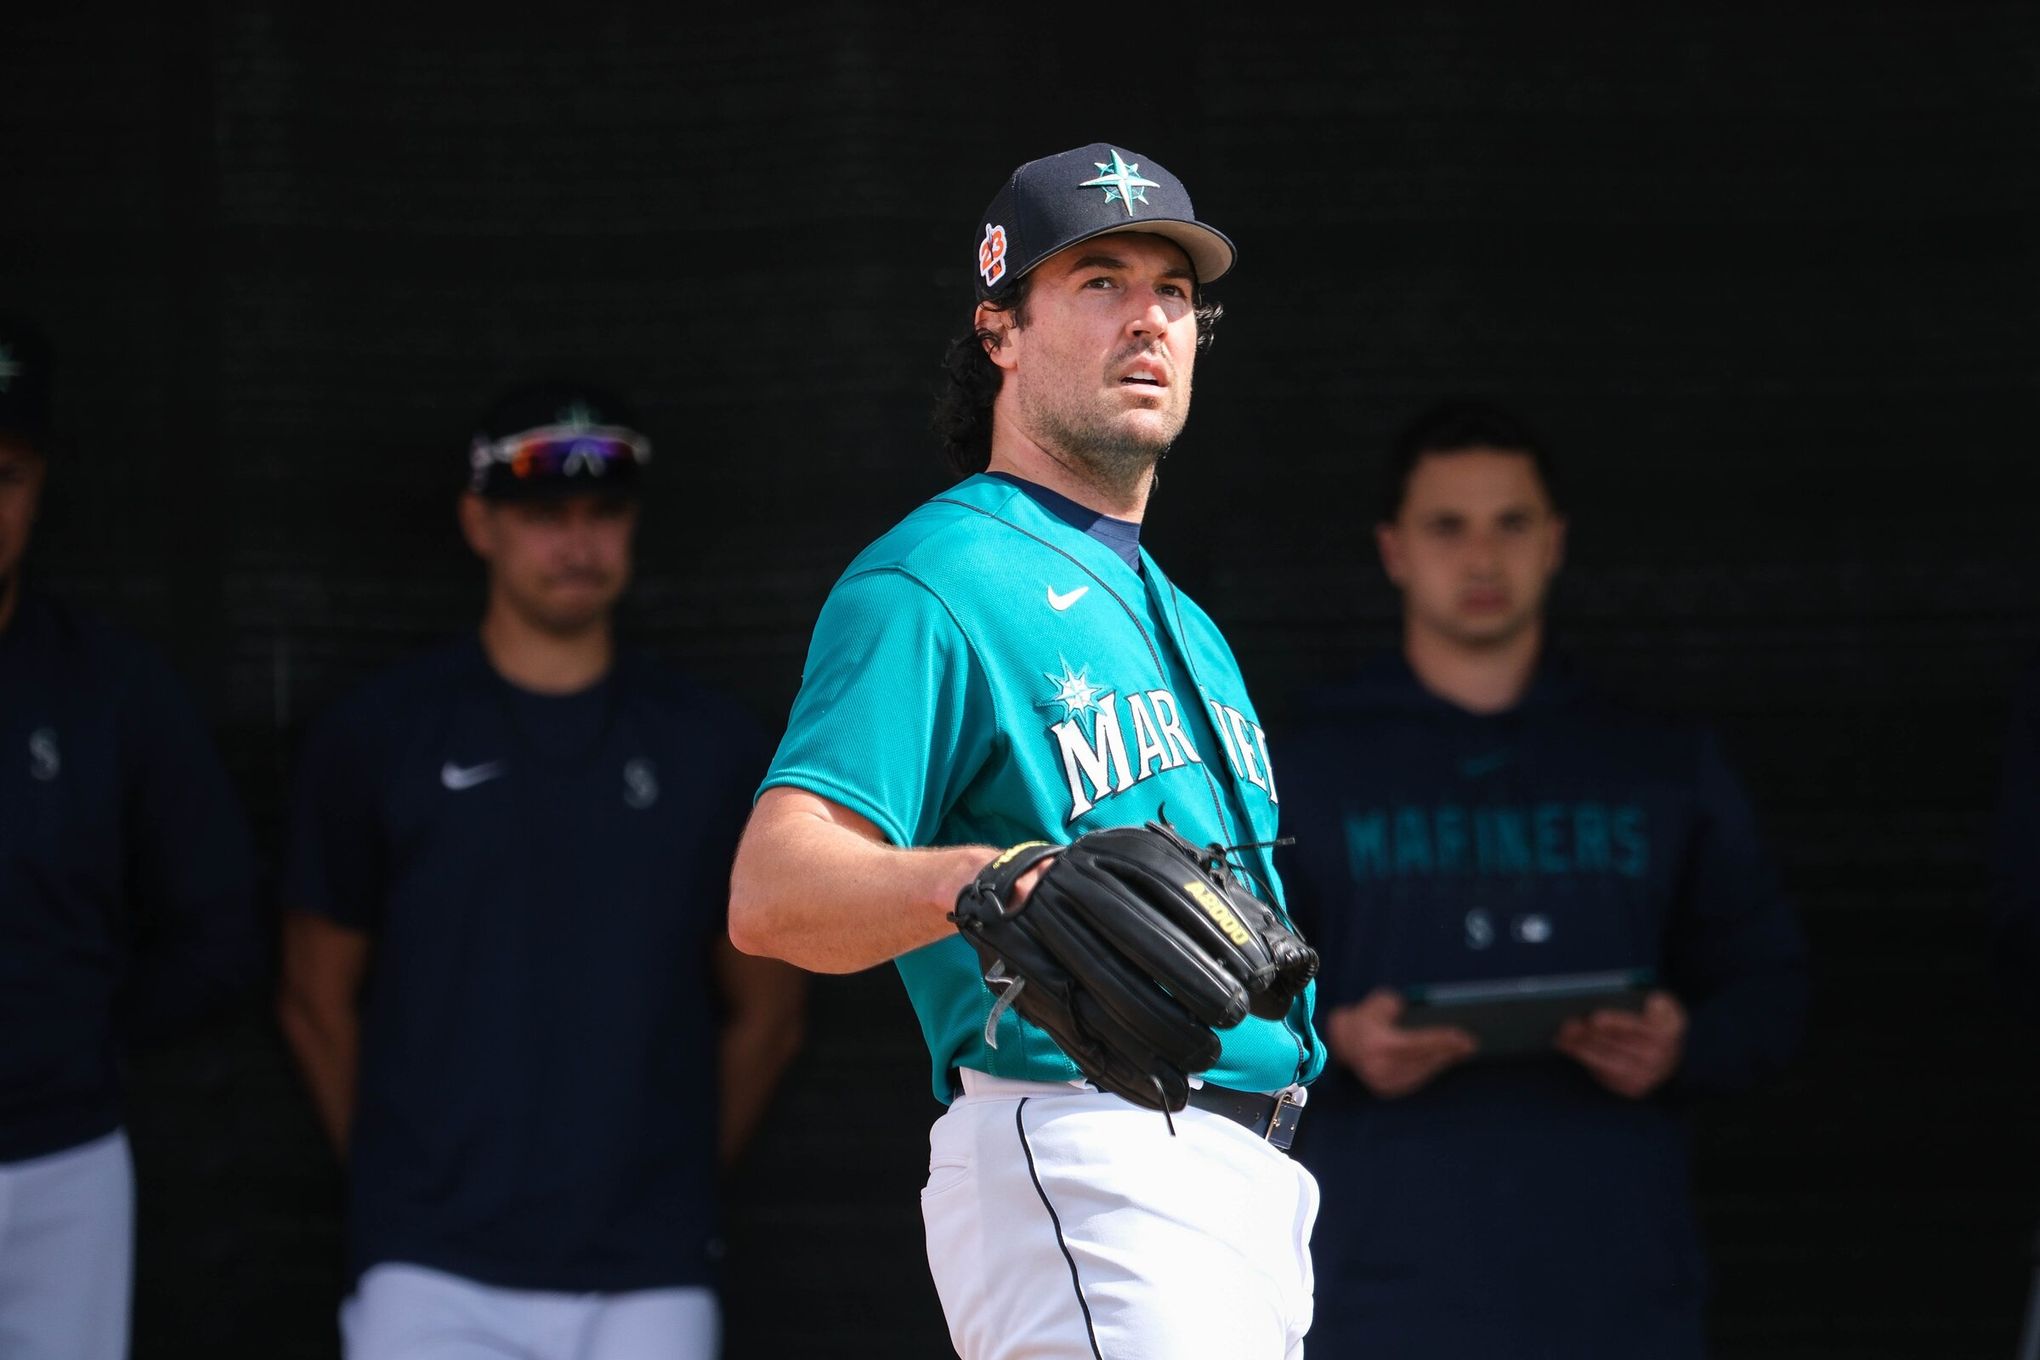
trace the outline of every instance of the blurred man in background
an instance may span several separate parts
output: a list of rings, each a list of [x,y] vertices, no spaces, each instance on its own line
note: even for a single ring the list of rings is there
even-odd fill
[[[488,597],[479,630],[378,676],[316,724],[302,759],[289,856],[281,1019],[327,1129],[350,1165],[350,1297],[341,1313],[349,1357],[507,1356],[693,1360],[718,1354],[716,1175],[757,1120],[799,1040],[805,976],[785,965],[739,955],[726,939],[727,882],[736,836],[767,754],[762,734],[734,707],[616,644],[611,615],[630,577],[639,473],[650,446],[619,398],[594,388],[541,382],[505,392],[475,435],[458,521],[488,573]]]
[[[122,1052],[130,1038],[164,1036],[248,996],[262,963],[249,832],[210,736],[177,678],[149,647],[28,585],[26,559],[58,440],[51,422],[51,345],[26,321],[0,319],[0,1355],[10,1360],[107,1360],[126,1355],[133,1255],[134,1182],[122,1101]]]
[[[1545,603],[1566,543],[1549,457],[1517,419],[1488,405],[1450,402],[1419,417],[1394,449],[1378,542],[1382,563],[1403,598],[1403,646],[1321,701],[1286,739],[1284,804],[1296,847],[1284,869],[1301,925],[1325,957],[1320,987],[1334,1063],[1318,1086],[1297,1149],[1324,1186],[1313,1358],[1685,1360],[1703,1353],[1703,1260],[1688,1193],[1688,1101],[1745,1086],[1783,1064],[1798,1042],[1806,996],[1801,936],[1763,854],[1750,808],[1712,737],[1694,727],[1633,712],[1592,691],[1548,644]],[[1612,993],[1523,1043],[1523,1003],[1453,1023],[1403,1023],[1413,989],[1470,981],[1571,995],[1582,975],[1608,978]]]

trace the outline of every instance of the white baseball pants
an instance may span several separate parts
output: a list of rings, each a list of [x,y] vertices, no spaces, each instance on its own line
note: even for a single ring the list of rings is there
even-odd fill
[[[1173,1115],[1174,1135],[1163,1115],[1085,1087],[1004,1080],[966,1070],[963,1093],[930,1130],[930,1177],[922,1196],[930,1266],[958,1355],[974,1360],[1300,1360],[1312,1312],[1312,1278],[1308,1242],[1319,1204],[1316,1182],[1304,1168],[1238,1123],[1194,1107]]]
[[[135,1187],[131,1156],[126,1134],[117,1131],[77,1147],[24,1161],[0,1164],[0,1356],[10,1360],[122,1360],[127,1355],[132,1284]]]
[[[572,1293],[499,1288],[426,1267],[383,1263],[366,1270],[340,1312],[346,1360],[715,1360],[720,1348],[720,1308],[713,1291],[703,1287],[654,1289],[613,1293]]]

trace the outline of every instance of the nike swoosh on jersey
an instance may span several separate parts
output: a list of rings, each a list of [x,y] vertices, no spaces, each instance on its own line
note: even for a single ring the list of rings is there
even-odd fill
[[[1070,608],[1088,592],[1089,586],[1084,584],[1065,594],[1058,594],[1051,586],[1047,590],[1047,601],[1056,612],[1063,612]]]
[[[504,762],[493,761],[473,766],[463,767],[449,761],[443,764],[440,774],[442,785],[449,790],[460,791],[472,788],[504,773]]]

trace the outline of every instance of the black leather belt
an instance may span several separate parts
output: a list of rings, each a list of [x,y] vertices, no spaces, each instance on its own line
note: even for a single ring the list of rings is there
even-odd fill
[[[1188,1105],[1227,1117],[1244,1126],[1279,1150],[1289,1151],[1304,1108],[1295,1090],[1288,1090],[1274,1095],[1241,1091],[1208,1084],[1189,1090]]]

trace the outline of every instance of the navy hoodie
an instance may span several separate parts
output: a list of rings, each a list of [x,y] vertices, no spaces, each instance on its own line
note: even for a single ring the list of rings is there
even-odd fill
[[[1658,1358],[1700,1355],[1704,1269],[1688,1192],[1688,1136],[1682,1108],[1694,1094],[1736,1090],[1784,1064],[1799,1040],[1806,1000],[1803,939],[1760,845],[1751,809],[1710,734],[1691,725],[1639,713],[1588,690],[1557,661],[1541,667],[1523,701],[1504,714],[1473,715],[1425,691],[1399,653],[1368,666],[1350,688],[1317,696],[1283,737],[1285,826],[1296,838],[1281,867],[1297,920],[1322,954],[1321,1013],[1354,1003],[1378,987],[1648,967],[1691,1014],[1682,1066],[1663,1090],[1640,1102],[1610,1094],[1574,1062],[1557,1054],[1464,1063],[1402,1100],[1381,1101],[1336,1062],[1314,1088],[1296,1151],[1320,1179],[1326,1198],[1313,1245],[1318,1285],[1312,1356]]]

